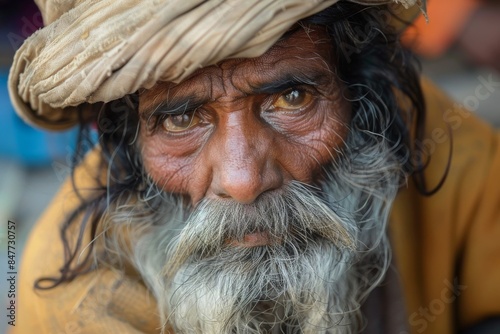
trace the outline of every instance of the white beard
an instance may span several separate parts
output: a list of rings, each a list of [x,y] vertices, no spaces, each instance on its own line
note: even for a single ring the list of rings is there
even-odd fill
[[[131,254],[134,264],[157,299],[164,327],[169,323],[177,333],[356,333],[365,325],[359,308],[368,295],[382,280],[390,261],[390,249],[385,230],[390,207],[399,187],[402,173],[400,163],[383,140],[351,155],[346,149],[343,156],[330,165],[326,180],[321,184],[321,200],[312,188],[293,181],[280,193],[266,196],[250,207],[235,203],[206,201],[193,210],[186,219],[180,205],[171,199],[162,199],[164,212],[155,211],[147,224],[137,228],[138,232]],[[244,235],[256,231],[268,231],[274,244],[250,248],[227,246],[227,239],[242,240]]]

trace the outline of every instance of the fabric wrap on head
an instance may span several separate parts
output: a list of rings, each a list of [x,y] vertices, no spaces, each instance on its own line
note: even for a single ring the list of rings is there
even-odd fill
[[[141,88],[150,88],[158,81],[180,82],[199,68],[214,64],[228,58],[244,57],[248,58],[260,56],[268,49],[295,23],[301,19],[314,14],[337,2],[337,0],[104,0],[38,0],[37,4],[43,15],[45,26],[28,38],[16,53],[9,77],[9,89],[12,102],[19,115],[29,123],[48,129],[59,130],[68,128],[78,123],[77,106],[89,107],[94,103],[111,101],[135,92]],[[394,2],[403,4],[407,8],[417,4],[422,5],[421,0],[350,0],[365,5],[377,5]]]

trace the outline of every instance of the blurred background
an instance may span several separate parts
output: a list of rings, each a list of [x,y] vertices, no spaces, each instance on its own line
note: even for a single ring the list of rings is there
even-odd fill
[[[41,16],[33,2],[24,0],[0,0],[0,132],[4,139],[0,141],[0,269],[0,305],[7,305],[7,281],[3,278],[7,270],[7,224],[9,220],[16,222],[16,252],[18,265],[27,236],[31,228],[70,171],[70,163],[76,137],[75,130],[62,133],[51,133],[31,128],[18,118],[10,103],[6,85],[10,65],[15,51],[22,43],[24,39],[43,25]],[[428,0],[429,25],[421,16],[406,33],[402,41],[420,56],[424,75],[428,76],[459,103],[463,105],[494,126],[500,128],[500,1],[460,0],[448,1]],[[6,331],[5,315],[0,314],[0,334]],[[60,237],[54,236],[56,242]]]
[[[35,129],[29,126],[17,117],[11,105],[7,89],[7,81],[8,73],[15,51],[22,44],[23,40],[43,25],[42,17],[33,1],[17,0],[0,0],[0,134],[4,137],[0,142],[0,309],[5,310],[8,304],[7,292],[9,288],[6,281],[8,268],[7,247],[7,230],[8,220],[14,221],[16,228],[16,266],[18,271],[23,247],[29,231],[52,198],[69,172],[70,160],[76,138],[76,132],[50,133]],[[6,310],[0,313],[0,333],[5,333],[7,328]],[[16,322],[22,317],[17,313]]]

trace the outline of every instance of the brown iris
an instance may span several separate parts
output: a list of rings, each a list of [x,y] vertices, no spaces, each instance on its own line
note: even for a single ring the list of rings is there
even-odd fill
[[[190,114],[173,115],[167,116],[163,121],[162,125],[164,129],[169,132],[181,132],[186,130],[200,123],[201,119],[194,113],[188,113]]]
[[[275,109],[290,110],[299,109],[307,105],[312,99],[312,95],[305,90],[301,89],[293,88],[286,91],[282,94],[274,101],[273,106]]]

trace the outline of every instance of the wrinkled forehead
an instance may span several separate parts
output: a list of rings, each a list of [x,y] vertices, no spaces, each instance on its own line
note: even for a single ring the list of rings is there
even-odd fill
[[[270,85],[274,85],[287,80],[291,81],[296,77],[300,77],[302,81],[319,82],[321,78],[333,70],[332,56],[334,48],[325,28],[321,26],[308,26],[296,24],[288,31],[267,51],[261,56],[254,58],[248,58],[226,59],[216,64],[199,69],[180,83],[160,82],[150,89],[141,91],[140,95],[146,97],[141,99],[141,110],[150,109],[150,104],[154,104],[157,100],[178,95],[197,93],[215,93],[207,91],[207,87],[224,86],[228,82],[236,89],[245,94],[254,94],[259,92],[260,88],[266,88]],[[218,96],[211,96],[213,100]]]

